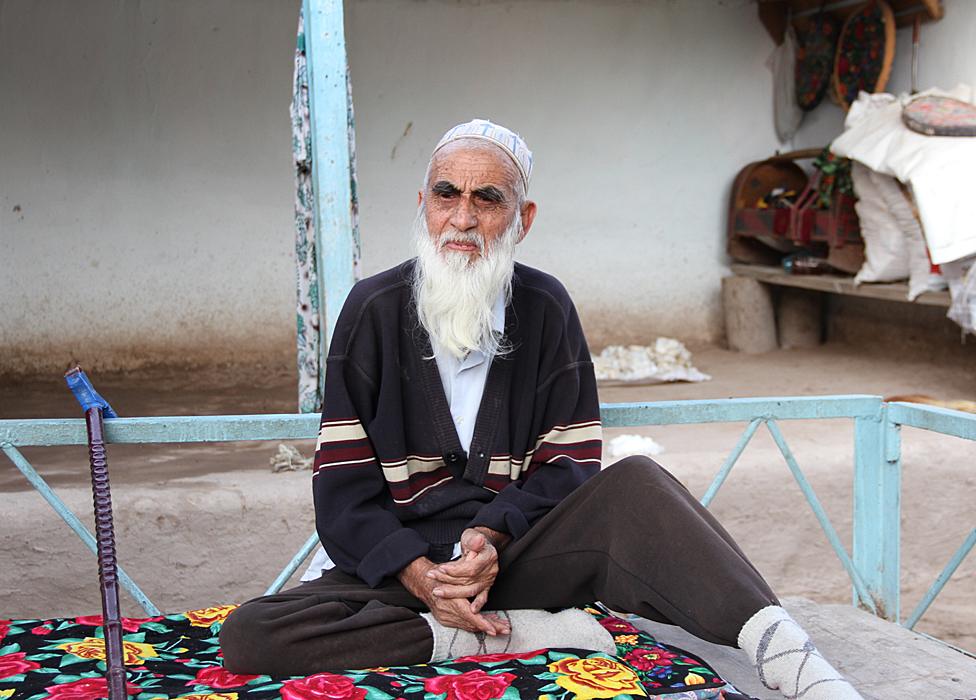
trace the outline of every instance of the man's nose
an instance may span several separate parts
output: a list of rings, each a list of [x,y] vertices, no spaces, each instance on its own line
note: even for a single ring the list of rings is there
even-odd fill
[[[466,231],[477,227],[477,218],[470,199],[462,196],[458,198],[458,202],[452,214],[450,222],[458,231]]]

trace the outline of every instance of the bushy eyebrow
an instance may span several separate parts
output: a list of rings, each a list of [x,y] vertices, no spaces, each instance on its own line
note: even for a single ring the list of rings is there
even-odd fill
[[[502,203],[506,201],[504,193],[497,187],[493,185],[487,185],[473,191],[472,194],[486,201],[496,203]],[[442,179],[431,186],[431,192],[436,195],[441,196],[456,196],[461,194],[461,190],[457,186],[450,182]]]
[[[445,180],[440,180],[431,187],[431,192],[437,195],[444,196],[454,196],[460,194],[460,190],[453,184]]]
[[[474,190],[473,194],[487,201],[500,203],[505,201],[505,195],[496,187],[488,184],[487,186]]]

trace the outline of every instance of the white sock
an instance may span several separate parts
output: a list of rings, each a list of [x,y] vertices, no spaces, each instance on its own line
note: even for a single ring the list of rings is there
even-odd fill
[[[434,641],[432,662],[467,656],[503,653],[520,653],[546,648],[580,648],[613,654],[617,651],[612,635],[589,614],[579,609],[567,609],[555,614],[542,610],[491,611],[510,622],[511,634],[491,636],[481,632],[475,633],[444,626],[429,613],[420,613],[432,629]]]
[[[760,610],[747,621],[738,635],[738,645],[746,652],[757,671],[764,686],[770,689],[779,689],[786,698],[801,698],[805,700],[863,700],[861,696],[840,673],[829,664],[815,647],[804,630],[781,606],[769,606]]]

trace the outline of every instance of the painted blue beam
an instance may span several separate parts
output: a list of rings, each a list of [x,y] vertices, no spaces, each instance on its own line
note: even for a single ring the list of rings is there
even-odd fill
[[[932,406],[897,402],[888,404],[888,419],[895,423],[928,430],[971,440],[976,440],[976,414],[969,413]]]
[[[877,397],[867,396],[839,397],[838,396],[762,399],[726,399],[601,405],[601,414],[605,427],[723,422],[750,422],[756,418],[786,420],[837,418],[880,415],[881,400]],[[106,439],[114,444],[219,442],[223,441],[309,439],[318,436],[319,416],[312,414],[270,414],[265,415],[149,417],[107,419],[105,423]],[[20,446],[86,445],[84,419],[18,419],[0,421],[0,441]]]
[[[318,435],[320,417],[314,414],[273,414],[269,415],[149,417],[105,419],[105,434],[108,442],[116,444],[217,442],[225,441],[314,439]],[[30,420],[0,420],[0,441],[21,447],[28,446],[87,445],[85,421],[81,419],[34,419]]]
[[[358,251],[352,216],[352,174],[350,150],[350,108],[347,75],[348,66],[344,30],[343,0],[303,0],[312,152],[312,185],[314,197],[314,227],[319,288],[320,332],[322,358],[320,366],[320,393],[324,386],[325,358],[339,312],[355,281],[355,265]]]
[[[602,404],[601,411],[604,427],[626,427],[643,425],[694,424],[720,422],[750,422],[755,419],[767,419],[786,420],[848,418],[860,416],[880,416],[882,404],[881,397],[866,395],[828,396],[667,401],[642,403]]]

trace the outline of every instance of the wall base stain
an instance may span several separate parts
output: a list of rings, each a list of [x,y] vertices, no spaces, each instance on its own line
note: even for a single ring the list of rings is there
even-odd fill
[[[82,349],[78,346],[53,347],[43,348],[13,345],[0,345],[0,380],[59,375],[76,364],[91,372],[129,372],[156,369],[193,370],[198,369],[239,367],[264,368],[270,371],[294,370],[296,352],[293,338],[285,337],[282,341],[244,346],[238,343],[203,345],[139,345],[85,344]]]

